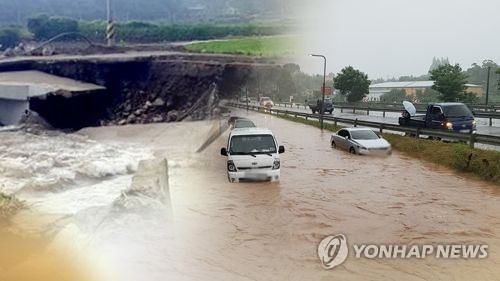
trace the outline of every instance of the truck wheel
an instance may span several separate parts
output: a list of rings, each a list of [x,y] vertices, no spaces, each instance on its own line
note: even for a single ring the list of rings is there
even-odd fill
[[[349,152],[351,154],[356,154],[356,152],[354,148],[355,147],[350,147]]]

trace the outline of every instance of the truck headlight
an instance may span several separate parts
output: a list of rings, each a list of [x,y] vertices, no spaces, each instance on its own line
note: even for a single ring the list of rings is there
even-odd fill
[[[228,160],[230,161],[227,161],[227,170],[230,172],[237,172],[236,166],[235,166],[233,161],[232,160]]]
[[[273,170],[277,170],[280,169],[280,159],[275,159],[274,162],[272,170],[273,168]]]
[[[452,130],[453,128],[453,123],[449,122],[448,122],[445,124],[447,129]]]
[[[472,127],[475,129],[477,126],[477,122],[475,119],[472,124]]]

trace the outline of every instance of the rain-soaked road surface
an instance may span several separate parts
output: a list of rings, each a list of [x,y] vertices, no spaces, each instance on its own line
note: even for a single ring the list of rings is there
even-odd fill
[[[357,156],[333,149],[328,145],[330,135],[312,127],[283,120],[269,115],[234,110],[233,114],[247,116],[259,126],[271,128],[288,151],[282,155],[281,183],[251,183],[231,184],[227,182],[225,158],[219,155],[220,148],[226,145],[228,132],[200,154],[191,153],[203,142],[201,131],[208,132],[206,123],[190,124],[189,131],[182,133],[178,124],[172,129],[176,134],[168,134],[169,126],[132,127],[87,129],[83,132],[104,145],[119,144],[124,150],[140,145],[142,149],[151,149],[155,156],[169,158],[170,190],[172,217],[125,214],[105,223],[96,224],[89,223],[97,215],[95,208],[78,213],[73,220],[84,237],[90,236],[90,247],[101,254],[107,253],[118,262],[108,269],[122,274],[121,280],[499,280],[500,268],[500,193],[497,187],[458,176],[448,169],[406,157],[396,152],[389,158],[373,158]],[[340,233],[346,235],[349,244],[488,244],[489,258],[480,260],[394,259],[356,259],[352,250],[345,264],[331,270],[324,270],[317,256],[317,245],[324,237]],[[90,201],[82,191],[80,197]]]

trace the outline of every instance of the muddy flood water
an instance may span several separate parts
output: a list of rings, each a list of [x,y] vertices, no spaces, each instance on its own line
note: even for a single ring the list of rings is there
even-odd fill
[[[397,152],[387,158],[375,158],[351,155],[346,152],[332,149],[329,144],[330,133],[267,115],[234,110],[232,114],[249,117],[259,126],[270,128],[287,151],[282,156],[281,182],[277,183],[228,183],[226,175],[226,159],[218,154],[227,142],[228,131],[201,153],[194,153],[217,124],[207,122],[86,129],[74,135],[65,136],[29,137],[22,133],[4,133],[0,141],[2,160],[0,167],[0,189],[15,194],[30,205],[30,209],[16,216],[10,229],[18,232],[50,233],[54,243],[69,244],[69,251],[82,252],[92,260],[90,268],[107,271],[108,280],[226,280],[500,280],[500,193],[497,187],[456,175],[453,171],[403,156]],[[488,244],[488,257],[484,259],[380,259],[356,258],[353,250],[342,265],[330,270],[323,269],[316,250],[322,239],[333,234],[344,234],[349,244],[433,245],[442,244]],[[168,208],[158,208],[154,198],[149,211],[113,210],[113,203],[129,185],[140,159],[168,158],[170,202]],[[12,150],[20,136],[25,144],[23,149]],[[49,155],[54,148],[42,144],[56,141],[58,152]],[[31,223],[35,216],[40,223]]]

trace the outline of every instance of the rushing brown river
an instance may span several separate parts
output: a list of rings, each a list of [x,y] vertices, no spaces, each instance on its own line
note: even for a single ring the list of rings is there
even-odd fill
[[[500,193],[497,187],[462,177],[447,169],[406,157],[396,152],[388,158],[375,158],[352,155],[329,147],[330,133],[263,114],[236,111],[232,113],[251,118],[258,126],[270,128],[288,151],[282,155],[281,183],[228,183],[226,175],[226,159],[218,153],[227,142],[227,132],[200,154],[194,153],[207,136],[212,124],[202,123],[86,129],[79,134],[90,136],[87,149],[95,149],[102,157],[87,157],[86,166],[94,167],[103,162],[114,167],[104,181],[90,182],[75,181],[76,188],[66,181],[66,188],[35,195],[31,189],[24,189],[20,197],[32,203],[41,215],[51,213],[51,224],[42,224],[40,232],[48,230],[69,237],[70,244],[77,241],[85,251],[108,270],[118,280],[439,280],[499,280],[500,270]],[[488,259],[379,259],[355,258],[355,253],[351,251],[345,263],[331,270],[324,270],[317,255],[318,244],[324,237],[340,233],[345,235],[349,244],[433,245],[440,244],[488,244]],[[109,216],[106,211],[127,186],[135,167],[129,160],[154,157],[169,160],[171,214],[158,210],[145,214],[125,212]],[[122,151],[120,161],[110,162],[116,154],[104,152],[118,147]],[[60,144],[72,147],[71,140],[81,142],[81,137],[72,136]],[[22,214],[16,221],[18,229],[23,227]],[[49,205],[43,202],[55,202],[58,206]]]

